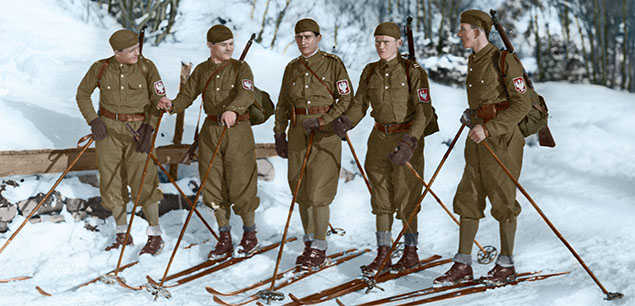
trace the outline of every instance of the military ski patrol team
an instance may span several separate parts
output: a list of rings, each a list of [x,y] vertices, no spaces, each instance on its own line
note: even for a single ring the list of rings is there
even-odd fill
[[[336,194],[341,163],[342,140],[364,117],[370,105],[375,123],[367,142],[368,148],[364,166],[372,187],[370,204],[376,219],[377,254],[374,260],[361,268],[364,274],[376,274],[385,258],[386,268],[398,271],[417,265],[418,223],[416,217],[408,224],[406,220],[416,208],[424,185],[410,172],[406,162],[422,175],[424,168],[424,136],[436,131],[426,129],[430,122],[436,120],[432,110],[428,79],[424,70],[399,55],[402,42],[400,28],[393,22],[384,22],[375,27],[374,38],[379,60],[365,66],[355,93],[345,66],[339,57],[320,50],[318,46],[322,37],[319,25],[313,19],[302,19],[295,24],[295,40],[301,55],[289,62],[285,69],[275,113],[274,135],[276,152],[280,157],[288,159],[288,182],[292,192],[298,181],[308,145],[311,149],[297,197],[304,234],[304,250],[295,263],[309,270],[325,265],[330,206]],[[140,203],[148,223],[148,239],[140,254],[157,254],[163,247],[158,217],[158,204],[163,197],[159,187],[156,167],[149,167],[144,181],[140,184],[145,160],[152,149],[151,139],[162,111],[177,113],[185,111],[200,94],[207,117],[199,135],[199,171],[202,179],[207,169],[210,159],[219,142],[219,151],[204,186],[202,201],[214,211],[220,234],[216,247],[208,254],[211,259],[234,252],[229,222],[231,210],[243,220],[243,235],[237,250],[237,256],[248,256],[260,247],[256,236],[255,212],[259,205],[254,137],[249,120],[249,106],[254,102],[254,77],[248,63],[232,59],[234,48],[233,32],[224,25],[214,25],[207,33],[208,60],[199,64],[173,101],[166,97],[165,88],[155,65],[140,55],[137,34],[127,30],[118,30],[109,38],[115,56],[95,62],[81,81],[77,93],[77,103],[92,132],[95,141],[103,207],[111,209],[116,223],[116,239],[105,251],[133,243],[132,238],[126,241],[126,205],[129,201],[129,189],[134,195],[142,187]],[[493,217],[499,221],[501,250],[495,266],[483,279],[494,284],[515,279],[513,251],[517,217],[521,209],[515,198],[515,185],[480,144],[485,138],[517,179],[520,174],[524,139],[516,124],[530,111],[531,101],[518,84],[505,84],[496,68],[499,50],[487,40],[493,21],[485,12],[469,9],[461,14],[458,34],[464,47],[474,51],[469,57],[466,84],[469,109],[478,111],[476,117],[461,120],[471,128],[465,147],[465,169],[454,198],[454,212],[460,215],[459,247],[450,270],[434,280],[435,284],[455,283],[473,279],[471,264],[472,244],[489,197]],[[395,216],[405,229],[405,247],[401,258],[394,264],[390,261],[391,231]],[[523,76],[523,68],[515,57],[506,57],[505,74],[517,80]],[[92,107],[91,95],[96,88],[100,88],[98,112]]]

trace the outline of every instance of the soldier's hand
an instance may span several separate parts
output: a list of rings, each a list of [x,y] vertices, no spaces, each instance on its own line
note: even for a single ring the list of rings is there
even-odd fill
[[[168,98],[164,96],[159,101],[156,107],[160,110],[164,110],[168,112],[170,112],[172,109],[172,101]]]
[[[402,139],[397,145],[392,153],[390,153],[388,157],[391,162],[398,165],[403,165],[411,159],[413,155],[415,149],[417,145],[417,138],[407,135],[403,135]]]
[[[142,124],[137,131],[137,133],[139,136],[139,140],[136,147],[136,152],[140,152],[149,153],[151,149],[151,139],[153,135],[154,128],[150,125],[146,123],[142,123]]]
[[[221,122],[229,128],[233,126],[236,122],[237,117],[237,113],[233,111],[225,111],[221,116]]]
[[[342,115],[334,121],[332,125],[335,132],[340,138],[345,139],[346,137],[346,133],[351,129],[353,125],[351,121],[347,116],[343,115]]]
[[[463,113],[460,119],[460,122],[471,128],[474,126],[473,121],[476,117],[476,111],[471,109],[467,108]]]
[[[480,124],[475,125],[470,131],[468,135],[471,140],[478,144],[488,137],[488,133],[486,129]]]
[[[316,118],[308,118],[303,121],[302,124],[306,134],[309,135],[319,130],[320,126],[319,118],[315,117]]]
[[[94,140],[103,140],[108,135],[107,132],[105,124],[99,117],[90,122],[89,124],[91,127],[91,131]]]
[[[288,143],[286,139],[286,133],[282,132],[284,133],[279,133],[274,135],[275,141],[275,146],[276,152],[279,156],[283,158],[287,158],[288,156]]]

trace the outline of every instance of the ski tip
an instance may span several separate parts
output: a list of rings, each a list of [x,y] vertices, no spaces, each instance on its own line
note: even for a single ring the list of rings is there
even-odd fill
[[[205,288],[207,292],[215,296],[221,294],[217,294],[220,293],[211,287],[207,286]]]
[[[6,283],[14,281],[18,281],[25,280],[33,278],[29,276],[19,276],[21,277],[17,277],[6,279],[0,279],[0,283]]]
[[[214,294],[213,299],[217,304],[227,306],[233,306],[233,305],[226,302],[222,300],[218,297],[215,295]]]
[[[37,286],[35,288],[40,294],[46,296],[50,296],[48,297],[52,296],[52,295],[42,289],[41,287]]]
[[[117,277],[117,281],[119,285],[127,289],[139,291],[137,290],[141,290],[145,288],[145,286],[131,286],[126,283],[125,282],[121,277]]]
[[[290,293],[288,294],[291,299],[296,303],[301,304],[299,305],[304,305],[304,304],[301,300],[301,299],[294,295],[292,294],[294,293]]]
[[[146,275],[146,280],[151,284],[157,286],[159,286],[159,282],[158,284],[153,278],[148,275]]]

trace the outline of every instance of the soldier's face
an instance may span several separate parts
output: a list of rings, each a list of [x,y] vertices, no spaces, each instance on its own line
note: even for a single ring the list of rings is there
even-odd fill
[[[137,44],[131,47],[124,49],[120,51],[119,50],[115,50],[115,57],[118,62],[122,64],[133,64],[137,63],[140,53],[139,45],[137,42]]]
[[[314,32],[308,31],[304,31],[306,32],[297,33],[295,36],[296,43],[300,52],[304,56],[309,56],[313,54],[317,49],[319,43],[321,39],[321,35],[316,36]]]
[[[233,53],[234,47],[234,41],[232,37],[230,39],[220,42],[212,44],[213,43],[208,42],[209,49],[210,47],[212,60],[216,62],[222,62],[230,59]]]
[[[475,43],[477,34],[470,24],[465,23],[461,23],[457,35],[461,38],[462,44],[464,48],[473,48]]]
[[[398,53],[399,47],[403,44],[401,39],[396,40],[394,37],[382,35],[376,35],[375,38],[375,45],[377,53],[382,60],[389,61],[396,57]]]

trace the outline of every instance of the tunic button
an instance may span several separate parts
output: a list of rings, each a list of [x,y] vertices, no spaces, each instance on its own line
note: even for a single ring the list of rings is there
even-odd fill
[[[470,68],[469,67],[469,71],[472,71],[474,69]]]
[[[307,104],[310,104],[311,103],[310,99],[308,102],[307,100]]]
[[[309,88],[309,86],[307,85],[305,85],[305,88]]]
[[[325,77],[322,77],[322,80],[325,80]]]
[[[472,86],[472,84],[467,84],[469,85],[467,86],[471,88]]]
[[[216,91],[219,91],[220,89],[221,88],[216,88]]]
[[[385,76],[388,77],[389,75],[389,73],[386,73]]]
[[[216,78],[220,78],[220,75],[216,75]]]
[[[125,75],[121,74],[121,78],[125,77],[123,76]]]
[[[481,82],[482,85],[484,82],[484,80],[479,81]]]
[[[307,72],[306,71],[305,76],[308,76],[310,74]]]
[[[107,89],[110,89],[110,86],[107,86]]]
[[[390,87],[386,86],[385,85],[385,89],[388,89]]]
[[[234,88],[234,85],[232,83],[231,88]]]
[[[405,86],[405,83],[401,83],[401,86]]]
[[[296,83],[294,82],[292,84],[294,87]]]
[[[124,86],[121,86],[121,90],[125,89],[124,88]]]
[[[138,88],[142,88],[142,84],[137,85],[140,87]]]

